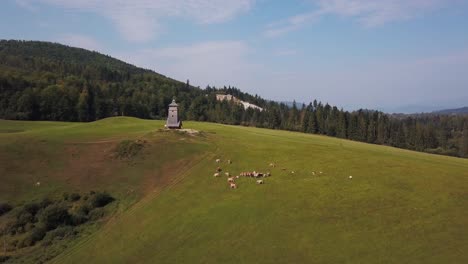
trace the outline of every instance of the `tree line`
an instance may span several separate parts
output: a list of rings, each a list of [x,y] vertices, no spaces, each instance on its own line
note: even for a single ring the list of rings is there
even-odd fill
[[[0,118],[26,120],[92,121],[108,117],[122,115],[150,119],[165,119],[167,115],[167,107],[174,96],[178,100],[182,119],[278,129],[325,135],[369,143],[453,156],[468,157],[468,116],[431,115],[395,116],[376,111],[362,109],[350,112],[325,103],[314,101],[306,105],[299,105],[295,103],[291,106],[281,103],[265,100],[256,95],[247,94],[234,87],[226,87],[218,88],[209,86],[204,89],[171,79],[151,71],[140,68],[98,53],[47,42],[17,41],[0,41]],[[242,100],[258,105],[265,110],[244,109],[241,105],[226,101],[216,101],[217,93],[231,94]]]

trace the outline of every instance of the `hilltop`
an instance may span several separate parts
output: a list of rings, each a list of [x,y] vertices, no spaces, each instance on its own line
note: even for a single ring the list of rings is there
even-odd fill
[[[106,216],[96,224],[84,225],[76,238],[66,238],[53,247],[42,247],[41,242],[27,251],[11,252],[11,262],[35,263],[47,256],[54,263],[265,263],[327,263],[348,262],[371,263],[379,262],[392,263],[463,263],[468,261],[467,218],[468,160],[432,155],[327,137],[300,133],[199,122],[185,122],[185,128],[200,131],[196,134],[161,130],[165,122],[119,117],[89,123],[0,121],[0,180],[0,201],[7,201],[16,207],[27,201],[39,201],[44,197],[61,197],[63,192],[107,191],[116,199],[106,211]],[[250,178],[237,178],[238,189],[230,190],[224,177],[212,177],[218,166],[234,175],[247,171],[272,172],[263,185],[258,185]],[[126,152],[129,141],[142,145],[137,151]],[[14,216],[7,212],[1,219]]]

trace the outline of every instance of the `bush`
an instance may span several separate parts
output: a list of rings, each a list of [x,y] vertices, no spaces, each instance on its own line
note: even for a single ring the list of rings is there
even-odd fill
[[[74,226],[77,226],[82,224],[88,221],[88,218],[86,214],[80,213],[76,213],[78,214],[73,214],[71,215],[70,224]]]
[[[88,204],[84,203],[85,204],[81,204],[76,210],[77,215],[78,214],[87,215],[91,210],[90,206]]]
[[[28,203],[30,204],[25,204],[22,209],[22,211],[31,214],[33,216],[35,216],[37,212],[41,209],[40,205],[37,203]]]
[[[71,217],[66,207],[61,205],[54,205],[56,204],[48,206],[46,209],[44,209],[40,216],[40,221],[44,226],[47,230],[52,230],[56,228],[61,225],[66,225],[71,223]]]
[[[18,244],[19,247],[26,247],[35,245],[38,242],[42,240],[45,236],[47,231],[45,227],[39,226],[41,227],[36,227]]]
[[[8,225],[8,229],[11,234],[17,233],[22,233],[24,232],[24,228],[27,224],[36,222],[36,220],[34,216],[29,212],[25,210],[22,210],[17,213],[15,220],[9,223]]]
[[[110,203],[114,201],[115,199],[107,193],[105,192],[99,192],[92,196],[89,200],[92,207],[93,208],[98,208],[103,207]]]
[[[117,145],[116,153],[117,157],[121,159],[128,159],[133,157],[138,154],[141,149],[142,149],[144,145],[139,141],[125,140],[121,142],[120,142],[118,146]]]
[[[11,258],[8,256],[0,256],[0,263],[2,263],[7,261]]]
[[[90,212],[89,215],[89,220],[94,221],[98,220],[104,216],[105,214],[104,208],[96,208]]]
[[[80,200],[81,197],[80,194],[76,193],[71,193],[69,197],[70,201],[74,202]]]
[[[56,229],[47,233],[45,236],[43,240],[43,245],[46,246],[52,244],[53,240],[58,239],[62,239],[74,236],[78,233],[73,228],[73,227],[68,226],[64,226]]]
[[[2,215],[7,213],[13,209],[13,207],[7,203],[0,203],[0,216],[2,216]]]

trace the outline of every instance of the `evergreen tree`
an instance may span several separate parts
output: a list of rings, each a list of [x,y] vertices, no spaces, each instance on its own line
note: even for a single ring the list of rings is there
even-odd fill
[[[468,157],[468,120],[466,120],[463,128],[461,144],[461,156],[464,157]]]
[[[77,106],[78,120],[82,122],[90,121],[89,108],[89,103],[88,105],[89,99],[88,90],[84,88],[79,97]]]

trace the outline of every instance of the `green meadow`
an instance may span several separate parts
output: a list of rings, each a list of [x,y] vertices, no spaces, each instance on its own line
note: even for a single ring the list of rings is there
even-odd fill
[[[468,263],[468,160],[450,157],[433,155],[321,136],[274,130],[196,122],[185,122],[183,127],[199,131],[194,133],[161,130],[165,122],[118,117],[88,123],[0,121],[0,201],[19,205],[46,197],[60,196],[64,192],[108,191],[116,198],[108,217],[64,248],[51,263]],[[263,178],[265,185],[256,185],[255,179],[242,177],[236,180],[238,189],[230,189],[224,172],[236,175],[245,171],[271,172],[271,177]],[[143,142],[141,150],[124,159],[117,158],[119,144],[126,140]],[[212,177],[218,166],[223,170],[219,178]],[[39,249],[28,254],[41,254]]]

